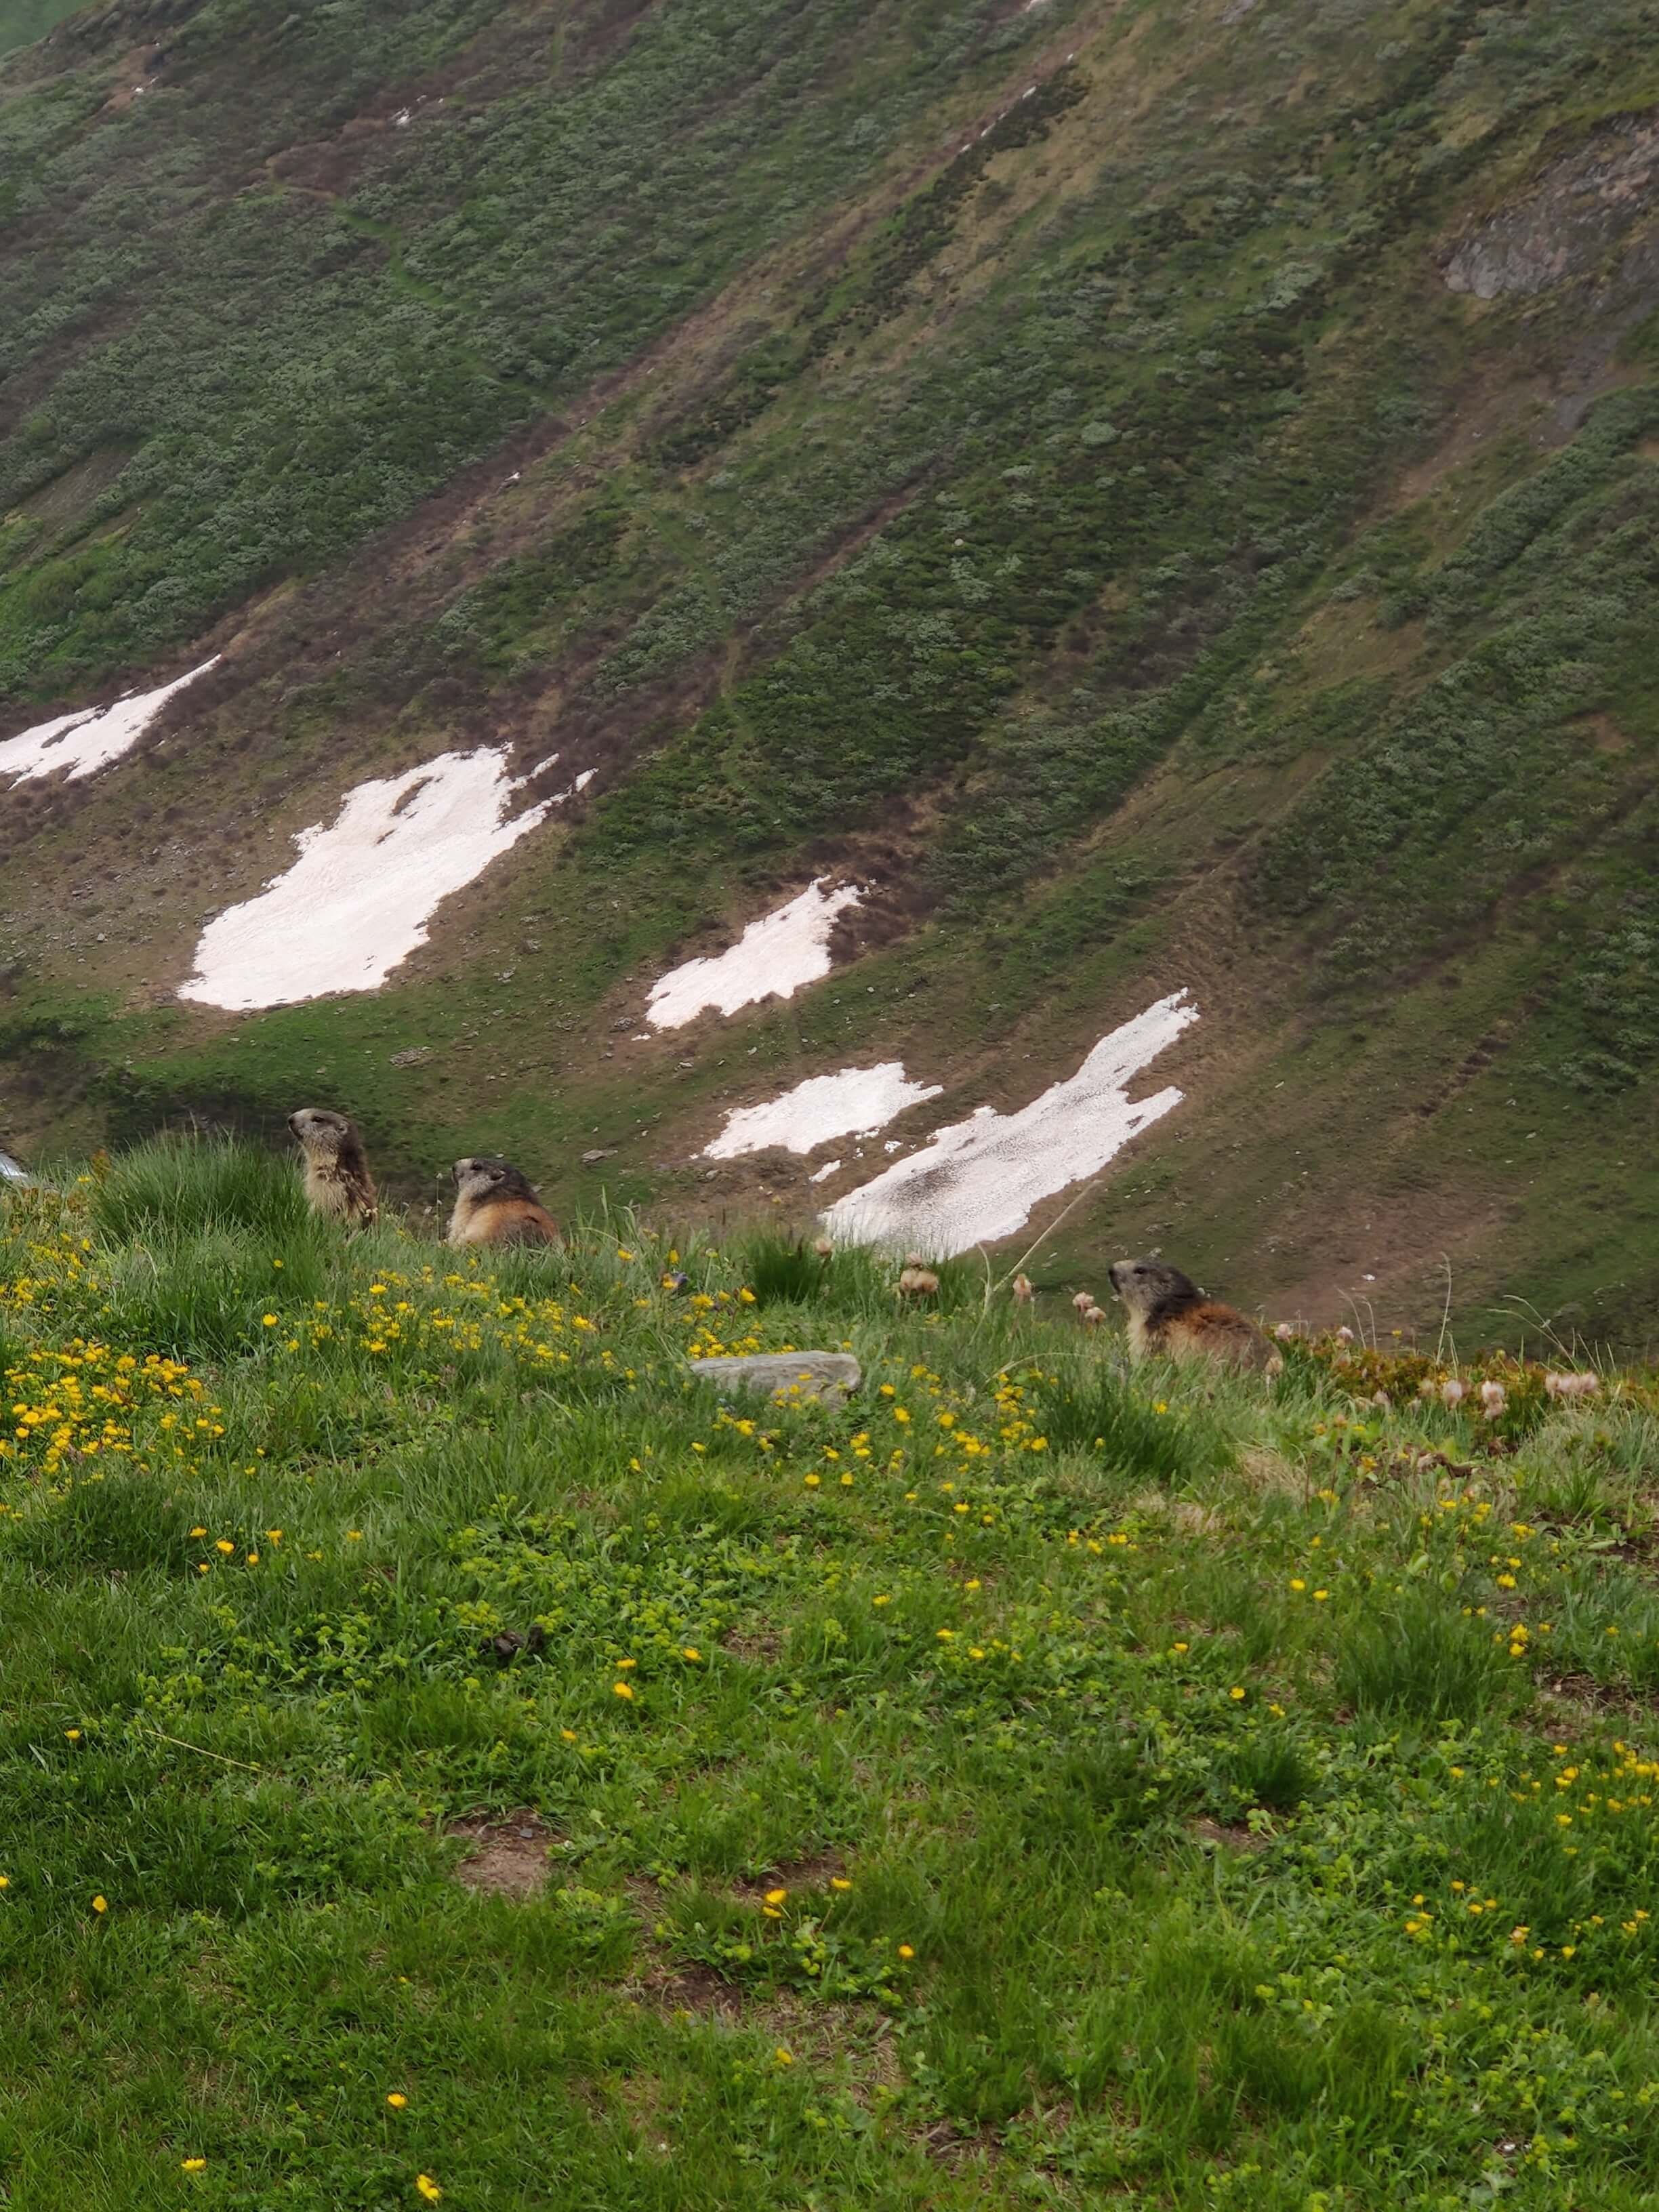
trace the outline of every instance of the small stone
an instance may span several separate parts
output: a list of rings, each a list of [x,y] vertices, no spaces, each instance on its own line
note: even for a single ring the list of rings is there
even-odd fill
[[[586,1166],[592,1166],[615,1156],[615,1148],[594,1148],[584,1152],[580,1157],[581,1164]]]
[[[708,1358],[692,1364],[696,1376],[728,1387],[788,1401],[816,1400],[836,1405],[860,1387],[861,1371],[856,1358],[846,1353],[805,1350],[795,1352]]]

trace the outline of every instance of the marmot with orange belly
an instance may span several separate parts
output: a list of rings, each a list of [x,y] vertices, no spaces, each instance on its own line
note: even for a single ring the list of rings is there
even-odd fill
[[[550,1245],[561,1242],[558,1223],[540,1206],[533,1187],[521,1171],[501,1157],[465,1157],[455,1162],[453,1171],[457,1194],[447,1231],[447,1242],[453,1247]]]
[[[1282,1359],[1262,1331],[1237,1310],[1206,1297],[1182,1271],[1155,1260],[1121,1261],[1109,1268],[1109,1280],[1128,1312],[1127,1335],[1131,1358],[1207,1358],[1220,1364],[1277,1374],[1282,1368]]]

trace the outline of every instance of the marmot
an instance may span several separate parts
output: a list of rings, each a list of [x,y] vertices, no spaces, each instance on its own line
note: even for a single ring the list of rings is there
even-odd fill
[[[559,1225],[538,1203],[533,1187],[521,1171],[500,1157],[467,1157],[455,1161],[453,1172],[458,1194],[448,1226],[447,1241],[452,1246],[502,1246],[550,1244],[560,1241]]]
[[[1131,1358],[1137,1361],[1149,1357],[1176,1358],[1204,1357],[1225,1364],[1277,1373],[1284,1364],[1261,1330],[1233,1307],[1208,1299],[1180,1270],[1153,1260],[1117,1261],[1109,1270],[1110,1284],[1128,1310],[1127,1338]]]
[[[356,1228],[368,1227],[378,1218],[378,1197],[360,1133],[349,1117],[330,1109],[308,1107],[298,1109],[289,1116],[289,1126],[305,1154],[304,1188],[310,1205],[318,1212]]]

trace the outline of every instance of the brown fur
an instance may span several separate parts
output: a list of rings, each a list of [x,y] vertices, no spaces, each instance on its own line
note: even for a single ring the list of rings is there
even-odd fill
[[[1277,1373],[1283,1363],[1263,1332],[1235,1308],[1206,1297],[1181,1271],[1153,1260],[1116,1262],[1109,1271],[1113,1288],[1128,1310],[1127,1338],[1132,1359],[1204,1358],[1222,1364]]]
[[[558,1223],[538,1204],[533,1187],[521,1171],[497,1156],[467,1157],[455,1162],[453,1172],[458,1193],[447,1237],[452,1247],[550,1245],[561,1241]]]
[[[330,1109],[307,1107],[297,1109],[289,1116],[289,1127],[301,1145],[305,1158],[304,1185],[308,1203],[320,1214],[358,1230],[372,1224],[378,1217],[378,1196],[360,1133],[349,1118]]]

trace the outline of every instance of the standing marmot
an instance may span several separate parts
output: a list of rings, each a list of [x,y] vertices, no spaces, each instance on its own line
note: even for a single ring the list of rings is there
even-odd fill
[[[1225,1364],[1279,1372],[1284,1364],[1262,1332],[1237,1309],[1209,1299],[1178,1269],[1152,1260],[1118,1261],[1109,1270],[1112,1286],[1128,1310],[1127,1336],[1131,1358],[1205,1357]]]
[[[455,1161],[453,1172],[458,1193],[447,1235],[451,1246],[490,1245],[500,1246],[550,1244],[560,1241],[559,1225],[538,1203],[532,1186],[522,1172],[500,1157],[468,1157]]]
[[[356,1229],[369,1226],[378,1218],[378,1196],[360,1133],[349,1117],[329,1109],[308,1107],[298,1109],[289,1116],[289,1126],[305,1153],[305,1191],[310,1205],[318,1212]]]

